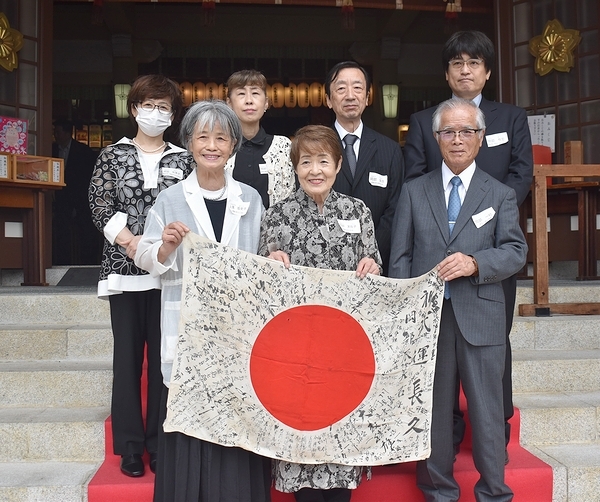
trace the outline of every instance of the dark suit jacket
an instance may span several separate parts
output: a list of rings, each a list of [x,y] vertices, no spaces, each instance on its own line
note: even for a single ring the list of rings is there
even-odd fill
[[[95,162],[98,154],[86,145],[85,145],[72,138],[68,157],[65,162],[64,170],[65,182],[66,186],[55,193],[55,210],[59,213],[69,214],[74,208],[79,216],[85,215],[86,219],[90,220],[91,216],[88,199],[88,189]],[[53,142],[52,149],[52,153],[53,157],[59,157],[58,148],[57,144]]]
[[[473,345],[499,345],[505,343],[505,301],[501,281],[517,272],[526,262],[527,245],[520,227],[515,192],[480,169],[476,169],[451,236],[449,232],[447,211],[442,182],[441,167],[404,185],[399,201],[392,233],[392,246],[389,275],[396,278],[417,277],[429,271],[446,257],[456,252],[472,255],[477,261],[479,269],[478,277],[462,277],[451,281],[451,300],[456,319],[464,338]],[[493,217],[477,224],[472,217],[490,208],[494,211]]]
[[[476,160],[478,166],[495,178],[515,190],[519,206],[524,201],[530,189],[533,173],[533,160],[531,139],[525,111],[513,105],[489,101],[483,98],[479,107],[484,112],[486,123],[486,135]],[[425,173],[440,168],[442,161],[439,146],[432,132],[432,117],[436,107],[431,108],[412,114],[404,148],[405,174],[405,182],[415,178]],[[508,140],[494,147],[489,144],[502,133],[506,133]]]
[[[376,232],[376,238],[383,263],[384,275],[388,269],[391,237],[391,227],[398,197],[400,193],[404,171],[404,163],[402,154],[399,144],[387,137],[367,127],[363,127],[355,175],[353,179],[345,154],[343,158],[342,169],[338,174],[332,189],[336,191],[362,200],[371,211]],[[385,179],[385,186],[380,182]]]

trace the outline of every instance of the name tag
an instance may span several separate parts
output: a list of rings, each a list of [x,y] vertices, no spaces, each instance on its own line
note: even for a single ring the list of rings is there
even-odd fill
[[[369,183],[373,186],[381,187],[383,188],[387,187],[388,181],[388,176],[373,172],[369,172]]]
[[[352,234],[360,233],[360,224],[359,220],[356,219],[352,220],[343,220],[337,219],[338,223],[342,230],[347,233],[354,233]]]
[[[472,220],[477,228],[481,228],[482,226],[493,218],[495,214],[495,210],[491,207],[490,207],[479,213],[472,216]]]
[[[502,132],[500,133],[499,133],[488,135],[486,137],[487,146],[491,148],[499,145],[507,143],[509,141],[508,136],[506,132]]]
[[[269,164],[263,163],[264,164],[259,164],[259,170],[260,174],[265,175],[269,173],[270,169],[270,168]]]
[[[181,169],[175,168],[170,168],[164,167],[166,168],[162,168],[162,173],[163,177],[171,177],[176,178],[180,180],[183,179],[183,172]]]
[[[239,202],[233,203],[229,205],[229,208],[232,214],[239,216],[242,216],[246,214],[248,210],[250,202],[247,202],[241,201]]]

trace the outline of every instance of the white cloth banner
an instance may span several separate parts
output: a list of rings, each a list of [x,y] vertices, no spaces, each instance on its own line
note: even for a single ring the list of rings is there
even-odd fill
[[[190,233],[184,240],[184,275],[178,346],[170,387],[165,432],[176,431],[217,444],[241,447],[267,457],[301,463],[335,463],[349,465],[378,465],[423,459],[429,457],[432,397],[437,341],[444,287],[434,270],[420,277],[404,280],[369,276],[361,280],[353,272],[324,270],[293,266],[287,271],[280,263],[206,240]]]

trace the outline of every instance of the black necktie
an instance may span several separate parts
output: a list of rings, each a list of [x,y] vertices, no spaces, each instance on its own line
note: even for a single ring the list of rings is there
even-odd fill
[[[355,135],[351,134],[347,134],[344,138],[346,156],[349,164],[352,175],[353,177],[355,174],[357,161],[353,146],[357,139],[359,138]]]

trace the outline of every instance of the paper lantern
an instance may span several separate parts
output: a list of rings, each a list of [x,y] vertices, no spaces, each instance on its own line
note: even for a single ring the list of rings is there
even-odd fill
[[[115,108],[115,113],[117,118],[126,118],[129,116],[127,108],[127,100],[128,94],[131,88],[130,84],[114,84]]]
[[[297,86],[291,82],[285,89],[284,97],[285,97],[284,101],[287,108],[295,108],[297,101]]]
[[[296,93],[297,105],[301,108],[306,108],[310,105],[309,92],[310,86],[306,83],[297,84]]]
[[[284,106],[285,95],[285,90],[283,84],[279,83],[272,84],[272,99],[271,103],[274,108],[280,108]]]
[[[309,94],[310,105],[313,107],[318,107],[322,106],[323,102],[324,93],[324,89],[322,84],[315,82],[310,85]]]
[[[182,94],[183,106],[185,107],[189,107],[193,100],[193,88],[191,83],[186,81],[180,84],[180,89]]]
[[[220,84],[218,87],[218,99],[225,101],[227,100],[227,86],[224,84]]]
[[[205,99],[205,93],[206,91],[204,83],[200,82],[195,82],[193,85],[193,100],[194,102],[199,101],[201,101]]]
[[[383,110],[385,118],[397,118],[398,103],[399,91],[399,86],[395,84],[382,84],[382,90]]]
[[[219,95],[219,89],[217,84],[213,82],[210,82],[205,85],[205,99],[210,100],[214,99],[218,99]]]

